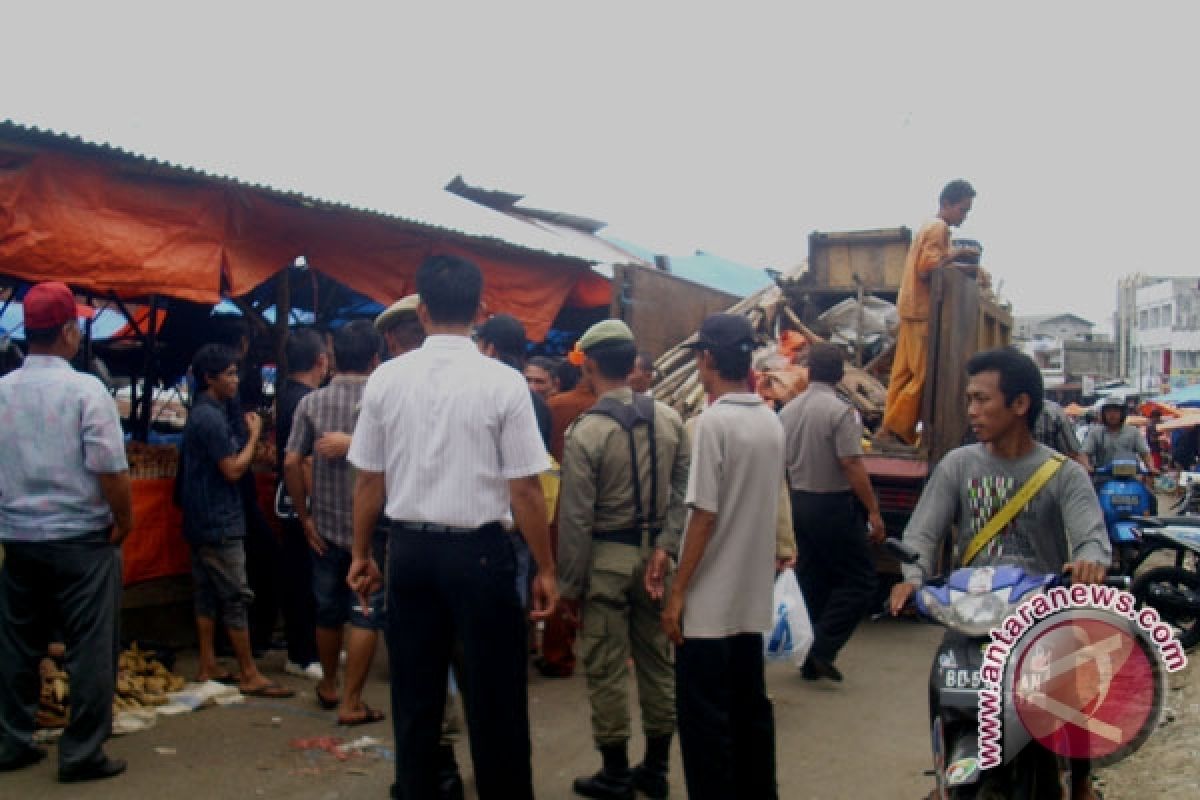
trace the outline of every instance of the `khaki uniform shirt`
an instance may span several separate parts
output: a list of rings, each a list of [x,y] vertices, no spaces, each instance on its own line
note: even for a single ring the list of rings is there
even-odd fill
[[[559,498],[558,575],[562,597],[573,600],[582,594],[590,564],[593,533],[628,529],[635,525],[631,465],[627,432],[614,420],[606,415],[584,413],[567,430],[564,444]],[[655,402],[655,427],[658,473],[657,519],[650,522],[661,529],[653,544],[676,557],[685,517],[684,503],[690,462],[688,441],[680,415],[663,403]],[[640,425],[634,427],[644,514],[650,514],[652,486],[648,426]],[[623,388],[602,395],[632,404],[632,390]]]
[[[841,465],[840,458],[862,456],[862,426],[854,409],[838,396],[831,385],[814,380],[807,389],[787,404],[779,414],[786,436],[786,472],[790,489],[816,493],[848,492],[851,488]]]

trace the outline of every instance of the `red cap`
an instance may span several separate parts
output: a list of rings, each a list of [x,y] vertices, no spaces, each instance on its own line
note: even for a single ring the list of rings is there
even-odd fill
[[[28,290],[23,300],[24,314],[24,325],[25,329],[44,330],[56,328],[80,317],[91,319],[95,316],[95,310],[89,306],[76,304],[74,295],[66,285],[60,282],[44,282],[35,285]]]

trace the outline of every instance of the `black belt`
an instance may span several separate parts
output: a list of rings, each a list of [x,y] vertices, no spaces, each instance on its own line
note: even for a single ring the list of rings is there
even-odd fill
[[[662,529],[652,528],[648,530],[640,528],[629,528],[613,531],[593,531],[593,540],[630,545],[638,548],[642,545],[644,533],[648,533],[651,538],[656,537]]]
[[[390,526],[394,529],[417,533],[462,534],[477,533],[495,526],[500,526],[500,522],[491,522],[478,527],[469,527],[453,526],[427,522],[389,520]]]

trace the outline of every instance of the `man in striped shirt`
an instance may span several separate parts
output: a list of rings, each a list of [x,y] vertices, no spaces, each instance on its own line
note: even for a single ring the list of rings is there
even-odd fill
[[[323,676],[316,688],[317,703],[326,710],[338,706],[338,724],[355,725],[382,721],[384,715],[364,704],[361,695],[384,621],[383,597],[380,592],[359,606],[345,580],[351,563],[353,473],[343,454],[327,457],[315,445],[324,434],[350,434],[354,430],[366,381],[379,362],[382,340],[370,321],[358,320],[345,325],[334,335],[334,354],[340,370],[328,386],[303,397],[296,410],[284,462],[289,492],[295,500],[296,513],[313,554],[313,587],[316,598],[316,640]],[[351,628],[347,650],[345,693],[338,705],[337,674],[345,624]],[[312,509],[309,513],[303,466],[309,456],[313,456]],[[382,552],[381,536],[375,535],[373,543],[376,553]]]

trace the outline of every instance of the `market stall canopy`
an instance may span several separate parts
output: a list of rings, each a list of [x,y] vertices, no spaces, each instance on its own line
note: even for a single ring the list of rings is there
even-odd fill
[[[562,306],[608,306],[610,283],[591,269],[597,255],[542,229],[444,192],[431,191],[419,202],[420,219],[348,206],[266,186],[252,185],[59,134],[0,120],[0,274],[25,281],[61,280],[84,291],[131,297],[161,295],[205,303],[244,295],[303,255],[312,268],[383,304],[414,291],[415,271],[423,259],[433,253],[457,254],[475,261],[485,273],[484,301],[490,311],[511,313],[525,323],[530,339],[541,340]]]
[[[1200,406],[1200,384],[1196,384],[1177,389],[1167,394],[1154,398],[1155,401],[1179,407],[1193,407]]]

